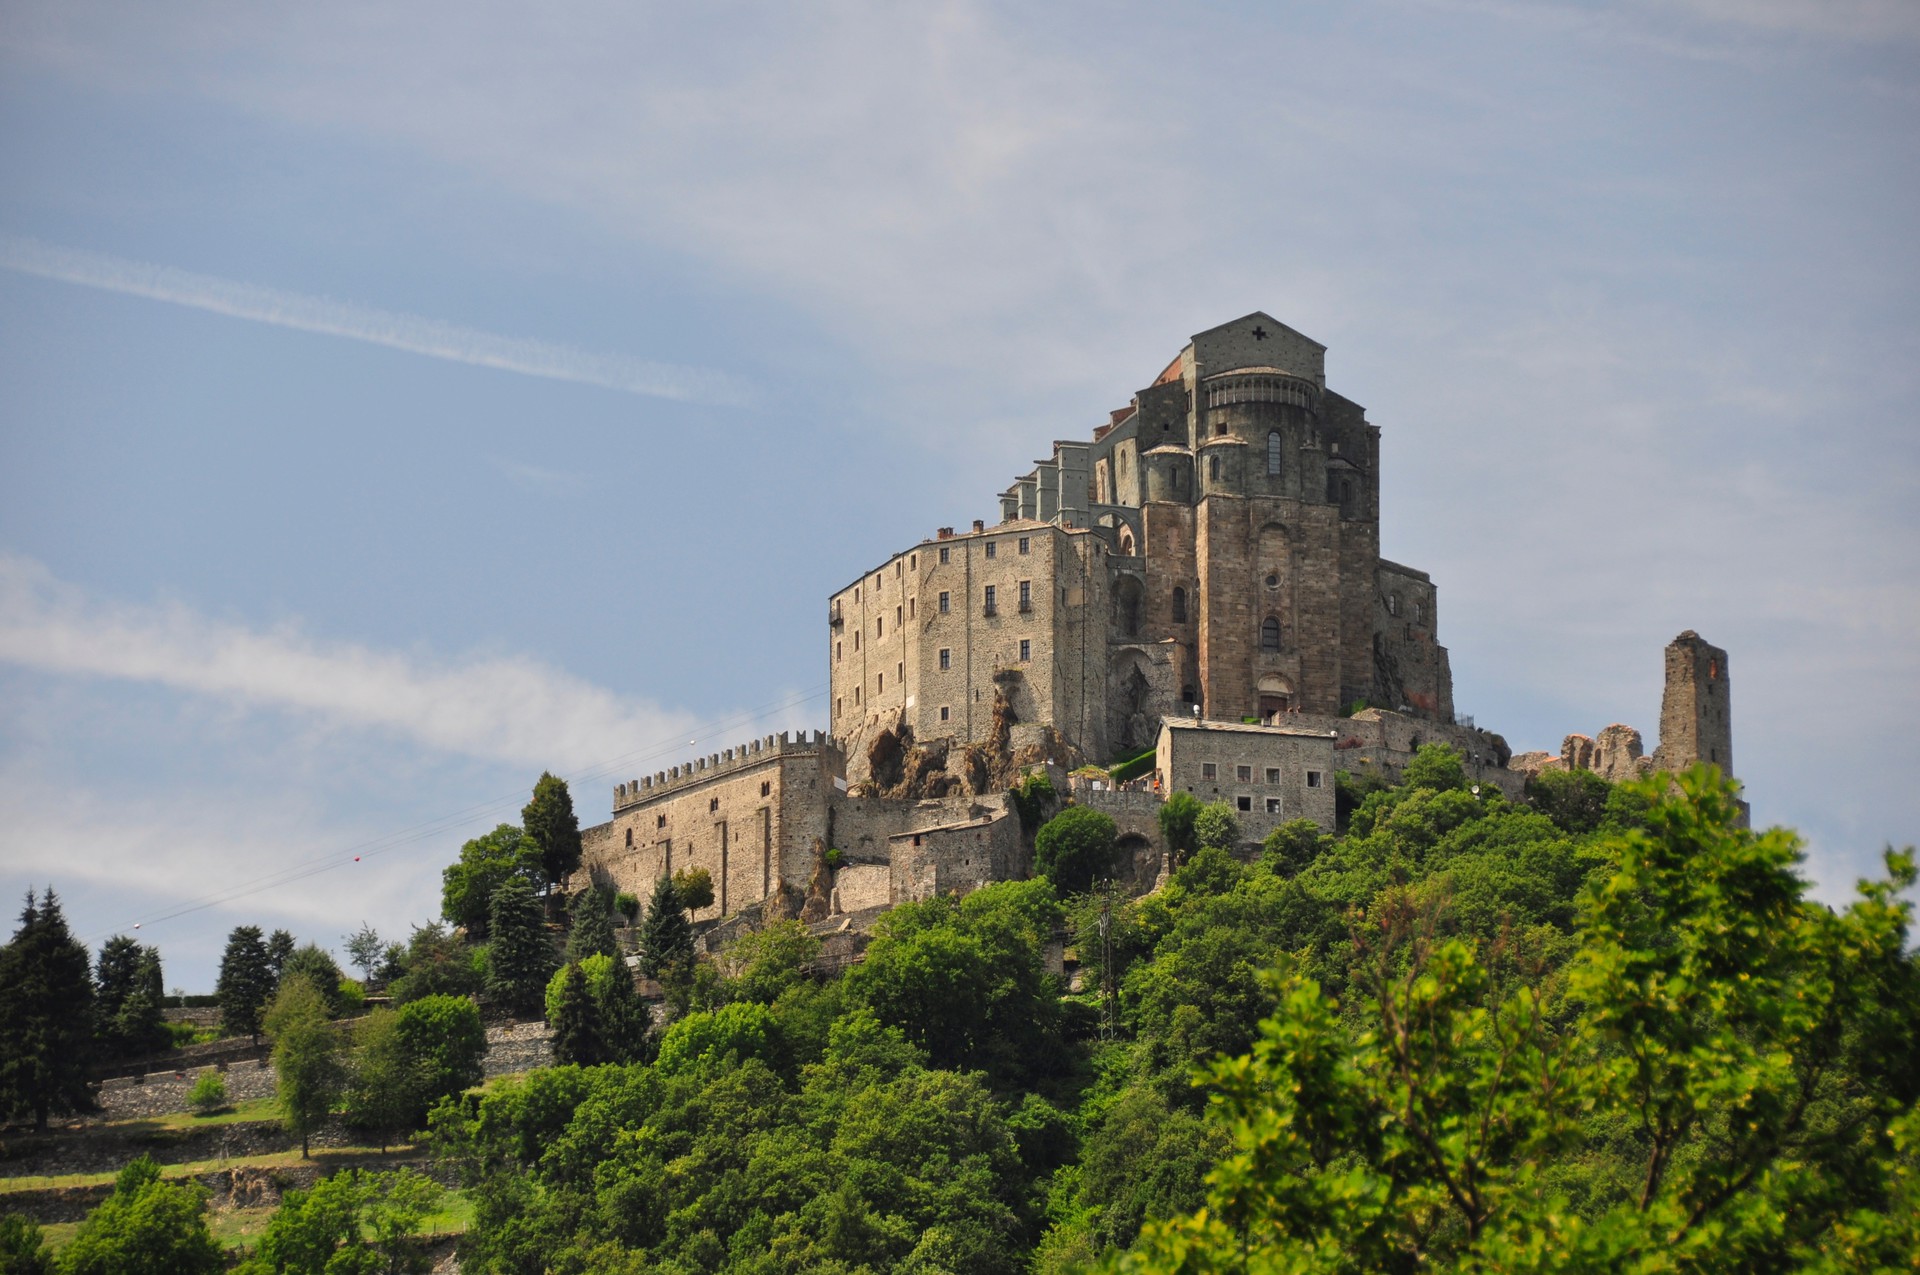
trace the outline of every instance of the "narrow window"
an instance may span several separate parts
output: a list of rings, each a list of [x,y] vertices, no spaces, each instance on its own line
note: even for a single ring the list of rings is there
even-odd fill
[[[854,696],[856,707],[860,707],[862,700],[862,689],[859,685],[854,688]]]
[[[904,683],[904,660],[897,662],[897,679]]]
[[[1417,600],[1412,605],[1412,617],[1415,623],[1424,623],[1424,602]]]
[[[997,542],[986,542],[984,550],[984,556],[988,559],[996,558]]]
[[[1119,552],[1121,556],[1135,556],[1135,544],[1133,535],[1130,529],[1123,527],[1119,537]]]
[[[884,673],[878,673],[876,677],[878,693],[884,693]]]
[[[1306,771],[1306,786],[1309,788],[1317,788],[1322,786],[1321,779],[1321,772],[1312,770]]]
[[[943,591],[938,594],[938,612],[944,614],[950,612],[950,593]]]
[[[710,813],[717,812],[719,807],[719,799],[716,797],[710,798],[709,809]]]
[[[1397,592],[1389,592],[1387,599],[1387,609],[1390,616],[1399,616],[1399,600]]]
[[[666,815],[663,813],[656,816],[656,829],[664,829],[666,822]]]
[[[947,565],[950,561],[950,549],[947,547],[941,547],[938,551],[938,561],[940,565]]]
[[[836,640],[835,645],[835,659],[837,663],[842,659],[843,653],[843,642]]]
[[[1210,481],[1217,481],[1220,476],[1220,459],[1217,455],[1208,457],[1208,476]]]
[[[900,560],[896,560],[895,565],[896,578],[902,574],[904,564]]]
[[[907,615],[909,619],[915,618],[916,611],[917,597],[915,598],[909,598],[907,606]]]
[[[629,826],[625,831],[625,846],[630,849],[633,844],[633,830]]]
[[[1279,651],[1281,647],[1281,627],[1277,618],[1269,616],[1263,621],[1261,629],[1261,646],[1263,650],[1272,651]]]
[[[900,605],[896,605],[896,627],[898,628],[902,626],[904,614],[904,608]]]
[[[917,570],[917,553],[910,555],[909,562],[909,570]]]
[[[884,617],[876,617],[876,638],[881,637],[884,633]]]
[[[1030,538],[1023,536],[1018,539],[1018,553],[1022,555],[1028,555],[1030,546]]]
[[[1252,778],[1252,767],[1249,765],[1238,765],[1236,768],[1236,777],[1239,782],[1251,782]]]
[[[990,616],[997,614],[996,600],[997,590],[995,585],[986,585],[984,591],[984,614]]]
[[[942,705],[939,710],[939,721],[946,722],[950,720],[950,707]]]
[[[857,654],[861,650],[861,636],[859,631],[855,630],[853,637],[854,641],[854,649]]]
[[[836,717],[842,716],[844,712],[844,705],[842,697],[836,697],[834,712]]]
[[[860,587],[856,586],[853,593],[853,599],[857,604],[861,599],[861,592]]]
[[[1031,657],[1031,642],[1027,639],[1022,639],[1019,643],[1019,659],[1023,662],[1029,661]]]
[[[1031,580],[1021,580],[1018,584],[1019,610],[1023,612],[1030,612],[1032,608]]]
[[[1282,472],[1282,434],[1278,431],[1271,431],[1267,438],[1267,472],[1269,476],[1279,476]]]
[[[1242,795],[1237,798],[1237,809],[1242,812],[1251,812],[1251,796]]]
[[[942,671],[948,671],[951,667],[951,649],[943,648],[938,651],[938,668]]]
[[[1182,701],[1190,704],[1195,702],[1195,694],[1193,686],[1189,685],[1183,685],[1181,695]]]
[[[770,781],[763,781],[760,785],[760,796],[764,798],[770,796]]]
[[[1213,779],[1217,777],[1217,769],[1215,763],[1208,762],[1202,764],[1202,779]]]
[[[1187,601],[1186,592],[1183,587],[1176,586],[1173,590],[1172,597],[1172,618],[1174,622],[1185,622],[1187,618]]]
[[[1265,769],[1265,782],[1271,785],[1280,783],[1280,769],[1271,767]]]

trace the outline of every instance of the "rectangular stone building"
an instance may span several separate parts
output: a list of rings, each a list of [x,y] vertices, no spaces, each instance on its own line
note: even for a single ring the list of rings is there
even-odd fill
[[[1335,827],[1334,771],[1336,734],[1332,731],[1190,718],[1169,717],[1163,720],[1156,750],[1156,779],[1162,795],[1186,791],[1205,803],[1223,802],[1233,809],[1245,842],[1259,843],[1278,825],[1305,817],[1330,833]]]

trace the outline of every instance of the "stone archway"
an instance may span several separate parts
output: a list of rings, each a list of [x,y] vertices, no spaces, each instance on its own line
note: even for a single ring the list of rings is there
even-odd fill
[[[1295,707],[1295,690],[1289,678],[1276,674],[1267,674],[1260,677],[1256,692],[1259,719],[1264,724],[1278,724],[1278,720]]]

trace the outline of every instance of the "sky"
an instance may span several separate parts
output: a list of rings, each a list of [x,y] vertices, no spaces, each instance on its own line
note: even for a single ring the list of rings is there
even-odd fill
[[[170,987],[207,991],[233,925],[282,926],[334,950],[363,922],[396,939],[437,913],[440,871],[469,836],[516,818],[542,769],[568,778],[584,823],[608,818],[612,784],[778,729],[824,728],[827,593],[940,526],[997,518],[996,494],[1060,438],[1086,437],[1198,332],[1258,308],[1327,345],[1328,381],[1382,429],[1382,552],[1434,574],[1459,707],[1524,751],[1623,720],[1656,742],[1663,645],[1689,627],[1729,650],[1736,767],[1759,823],[1799,829],[1818,895],[1842,902],[1887,846],[1920,840],[1920,10],[1904,0],[1381,0],[1304,4],[368,4],[0,2],[0,891],[53,886],[90,946],[123,931],[160,946]]]

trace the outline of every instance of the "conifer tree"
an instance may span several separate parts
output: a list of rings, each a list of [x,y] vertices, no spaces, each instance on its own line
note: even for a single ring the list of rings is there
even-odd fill
[[[582,848],[578,821],[566,782],[544,771],[534,788],[531,802],[521,811],[524,831],[541,847],[543,873],[549,890],[560,884],[580,865]]]
[[[290,932],[284,929],[275,929],[266,941],[267,964],[276,985],[284,975],[288,961],[296,951],[297,941]]]
[[[594,954],[603,954],[613,957],[618,955],[607,892],[594,888],[584,892],[575,900],[567,950],[567,960],[576,962]]]
[[[261,1016],[275,986],[276,978],[271,965],[268,947],[258,926],[238,926],[231,932],[223,955],[216,985],[216,998],[220,1007],[224,1029],[231,1034],[247,1034],[257,1043],[261,1026]]]
[[[555,965],[553,948],[544,929],[540,903],[525,880],[515,876],[501,885],[494,893],[491,905],[487,992],[516,1015],[531,1012],[541,1005],[545,987]]]
[[[633,1063],[645,1060],[650,1019],[649,1009],[636,993],[631,972],[622,959],[615,956],[610,976],[595,997],[601,1036],[608,1062]]]
[[[563,1064],[594,1065],[608,1061],[606,1045],[603,1038],[600,1011],[593,998],[586,974],[578,963],[570,963],[563,971],[560,991],[552,1025],[552,1046],[556,1062]]]
[[[87,1110],[93,1106],[87,1076],[93,1053],[93,986],[87,950],[72,938],[54,892],[48,887],[37,904],[29,891],[18,931],[0,953],[0,1105],[11,1114],[32,1114],[37,1132],[45,1130],[49,1116]]]
[[[657,882],[650,902],[640,941],[641,953],[640,967],[647,976],[659,979],[676,968],[690,963],[693,955],[691,926],[685,915],[683,904],[670,877],[662,876]]]
[[[96,967],[96,1036],[105,1055],[115,1057],[134,1057],[165,1048],[167,1039],[164,1027],[164,983],[158,950],[142,945],[129,936],[121,935],[109,939],[102,947]]]

